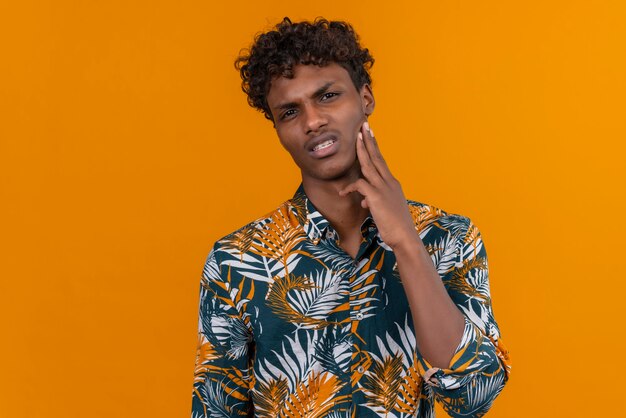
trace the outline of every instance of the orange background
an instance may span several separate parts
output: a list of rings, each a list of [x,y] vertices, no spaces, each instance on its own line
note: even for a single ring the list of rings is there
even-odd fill
[[[490,1],[318,2],[105,1],[17,1],[0,3],[0,339],[0,417],[188,417],[195,355],[199,276],[212,241],[272,209],[294,193],[300,175],[279,144],[271,124],[247,105],[232,63],[239,49],[249,44],[254,34],[288,15],[295,20],[320,16],[351,21],[377,60],[373,72],[377,108],[371,122],[389,164],[408,197],[471,217],[482,231],[489,257],[494,310],[514,363],[512,377],[489,417],[615,416],[622,395],[621,362],[624,351],[623,327],[625,190],[626,7],[622,1]]]

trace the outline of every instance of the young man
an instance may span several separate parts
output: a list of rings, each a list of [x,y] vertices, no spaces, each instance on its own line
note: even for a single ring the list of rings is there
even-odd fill
[[[423,203],[407,201],[382,156],[368,120],[375,106],[368,70],[374,61],[348,23],[323,20],[295,23],[286,18],[275,29],[258,36],[250,50],[236,60],[250,104],[272,121],[281,142],[301,171],[302,182],[295,195],[276,210],[217,241],[209,255],[203,272],[200,300],[199,341],[191,417],[432,417],[436,398],[452,417],[483,416],[508,379],[508,356],[492,313],[486,252],[479,231],[469,219]]]

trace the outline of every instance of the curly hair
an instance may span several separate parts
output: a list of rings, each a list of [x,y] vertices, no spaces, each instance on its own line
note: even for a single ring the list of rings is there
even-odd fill
[[[242,80],[242,89],[247,95],[249,105],[264,113],[266,119],[273,120],[266,98],[273,78],[278,77],[294,78],[294,66],[299,64],[325,66],[333,61],[347,70],[356,88],[360,89],[364,84],[372,84],[369,71],[375,62],[367,48],[362,48],[359,43],[359,38],[350,24],[342,21],[332,21],[319,17],[312,22],[306,21],[294,23],[286,16],[273,30],[256,35],[253,45],[248,49],[243,49],[235,62],[235,67],[240,73]]]

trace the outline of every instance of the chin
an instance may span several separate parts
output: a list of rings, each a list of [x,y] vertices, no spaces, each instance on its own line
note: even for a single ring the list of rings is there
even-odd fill
[[[341,166],[329,167],[323,170],[319,170],[314,172],[309,173],[308,177],[314,178],[321,181],[335,181],[345,179],[356,179],[359,177],[360,171],[358,164],[350,164]]]

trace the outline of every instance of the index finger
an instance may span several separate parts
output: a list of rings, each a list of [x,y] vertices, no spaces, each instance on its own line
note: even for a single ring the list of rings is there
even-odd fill
[[[357,136],[357,141],[356,148],[357,156],[361,169],[362,174],[367,180],[373,184],[378,185],[385,182],[380,173],[374,164],[370,155],[366,148],[363,132],[359,132]]]
[[[372,129],[367,121],[362,125],[362,130],[364,137],[364,143],[373,165],[374,165],[381,176],[382,177],[387,180],[393,177],[381,153],[377,142]]]

